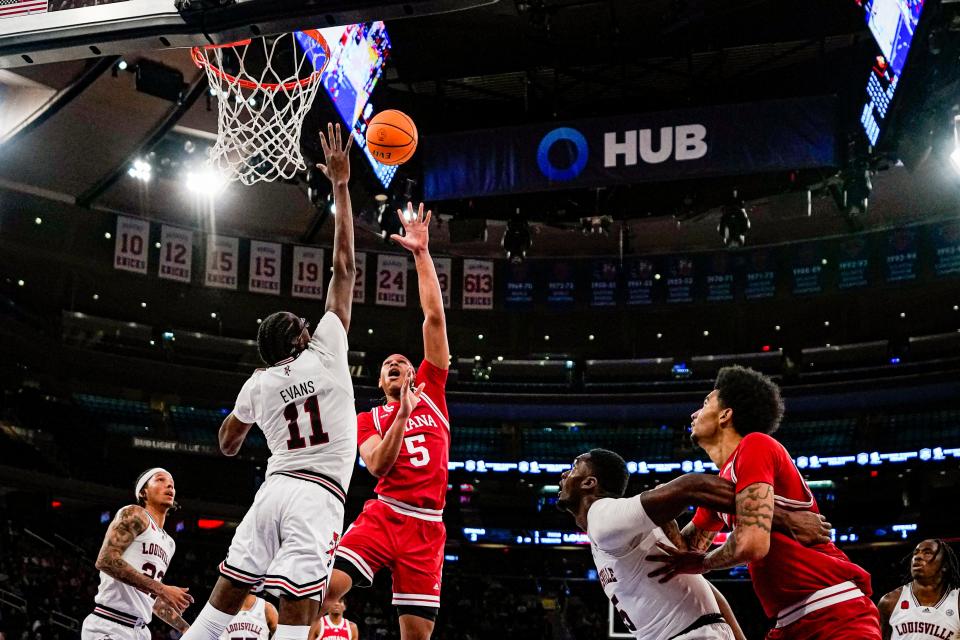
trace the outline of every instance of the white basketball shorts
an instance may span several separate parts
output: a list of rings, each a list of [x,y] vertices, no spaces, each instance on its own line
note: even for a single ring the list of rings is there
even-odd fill
[[[677,637],[676,640],[736,640],[731,627],[724,623],[717,623],[704,626]]]
[[[266,590],[276,595],[294,599],[310,598],[322,602],[343,525],[344,509],[342,495],[330,489],[326,482],[312,480],[310,475],[287,476],[276,473],[268,477],[257,493],[253,504],[236,530],[227,557],[219,567],[221,575],[235,583],[246,584],[254,590]]]
[[[117,623],[91,613],[83,620],[80,636],[81,640],[150,640],[151,636],[149,628],[145,626],[128,626]]]

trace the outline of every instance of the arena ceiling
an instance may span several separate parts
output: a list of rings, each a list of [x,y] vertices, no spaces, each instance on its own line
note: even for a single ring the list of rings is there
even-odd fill
[[[505,0],[479,9],[389,23],[395,54],[376,103],[408,111],[423,134],[579,117],[798,96],[837,94],[852,91],[851,77],[862,72],[869,36],[855,1],[813,0],[799,6],[771,0],[675,0],[635,1]],[[231,186],[211,207],[187,193],[173,169],[147,185],[126,176],[133,159],[153,153],[153,161],[174,167],[191,159],[183,148],[186,140],[200,153],[216,133],[216,109],[185,49],[127,53],[127,71],[118,71],[114,60],[73,61],[2,72],[2,86],[19,85],[23,101],[58,101],[60,106],[0,136],[0,189],[36,196],[22,199],[26,216],[43,198],[95,211],[129,213],[204,229],[215,228],[245,236],[323,242],[333,227],[309,202],[303,183],[278,183],[251,187]],[[633,251],[660,251],[717,247],[715,204],[731,187],[730,182],[702,185],[701,208],[678,223],[672,216],[692,185],[673,184],[532,196],[521,200],[526,213],[535,221],[533,254],[611,253],[621,250],[620,228],[628,229]],[[828,199],[814,197],[811,208],[787,176],[756,176],[737,185],[751,196],[750,211],[755,224],[750,243],[770,243],[846,232],[848,224]],[[956,208],[956,185],[933,169],[912,174],[897,166],[875,177],[871,213],[860,222],[870,228],[934,216]],[[188,87],[186,103],[181,105],[137,91],[131,70],[146,59],[180,70]],[[442,219],[477,217],[502,220],[513,210],[514,200],[505,198],[439,204]],[[502,224],[491,222],[488,241],[450,245],[443,225],[436,234],[441,250],[459,255],[498,255]],[[360,161],[355,162],[355,209],[371,208],[374,178]],[[609,235],[584,238],[578,231],[580,217],[608,213],[618,220]],[[335,117],[329,103],[321,95],[304,136],[311,137],[315,124]],[[358,244],[375,247],[377,226],[368,210]]]

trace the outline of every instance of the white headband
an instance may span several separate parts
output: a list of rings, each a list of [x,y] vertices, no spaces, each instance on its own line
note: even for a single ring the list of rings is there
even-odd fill
[[[164,468],[157,467],[149,470],[144,473],[137,482],[135,486],[135,497],[139,499],[141,491],[144,487],[154,475],[161,472],[170,474]]]

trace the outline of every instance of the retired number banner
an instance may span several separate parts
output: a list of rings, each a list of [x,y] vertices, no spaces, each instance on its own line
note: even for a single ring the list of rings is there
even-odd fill
[[[378,258],[376,304],[381,305],[402,307],[406,305],[407,257],[382,253]]]
[[[452,265],[452,259],[448,258],[435,258],[434,262],[441,291],[444,308],[450,309],[451,305],[451,287]]]
[[[486,310],[493,309],[493,279],[494,273],[492,261],[482,260],[464,259],[463,267],[462,308],[466,310]]]
[[[118,216],[114,260],[114,268],[137,273],[146,274],[147,270],[148,256],[147,251],[149,239],[150,225],[148,221],[130,217]]]
[[[191,278],[193,238],[193,231],[164,225],[161,232],[161,245],[158,277],[190,284]]]
[[[293,246],[293,273],[291,295],[295,297],[322,300],[324,296],[323,277],[324,251],[319,248],[299,246]]]
[[[365,304],[366,263],[367,254],[362,252],[355,252],[355,262],[356,276],[353,294],[353,302],[359,304]]]
[[[237,238],[222,236],[207,236],[205,284],[209,287],[236,290],[238,282],[237,270],[238,266],[239,242]]]
[[[282,244],[258,241],[250,241],[250,262],[248,286],[250,292],[279,295],[280,291],[280,273],[282,254]]]

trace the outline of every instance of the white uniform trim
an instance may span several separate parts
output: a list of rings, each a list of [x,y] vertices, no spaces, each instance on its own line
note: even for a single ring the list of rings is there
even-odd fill
[[[366,562],[357,554],[351,550],[340,545],[337,550],[336,555],[351,563],[361,574],[371,582],[373,581],[374,577],[372,570]]]
[[[378,499],[386,503],[390,508],[399,513],[423,520],[435,522],[442,522],[443,511],[413,506],[392,498],[382,495],[378,495]]]
[[[864,597],[864,593],[850,580],[842,583],[816,591],[800,601],[780,611],[777,617],[776,628],[783,628],[818,610],[857,598]]]
[[[425,401],[436,414],[449,432],[450,428],[449,422],[433,400],[423,391],[421,394],[421,400]]]

